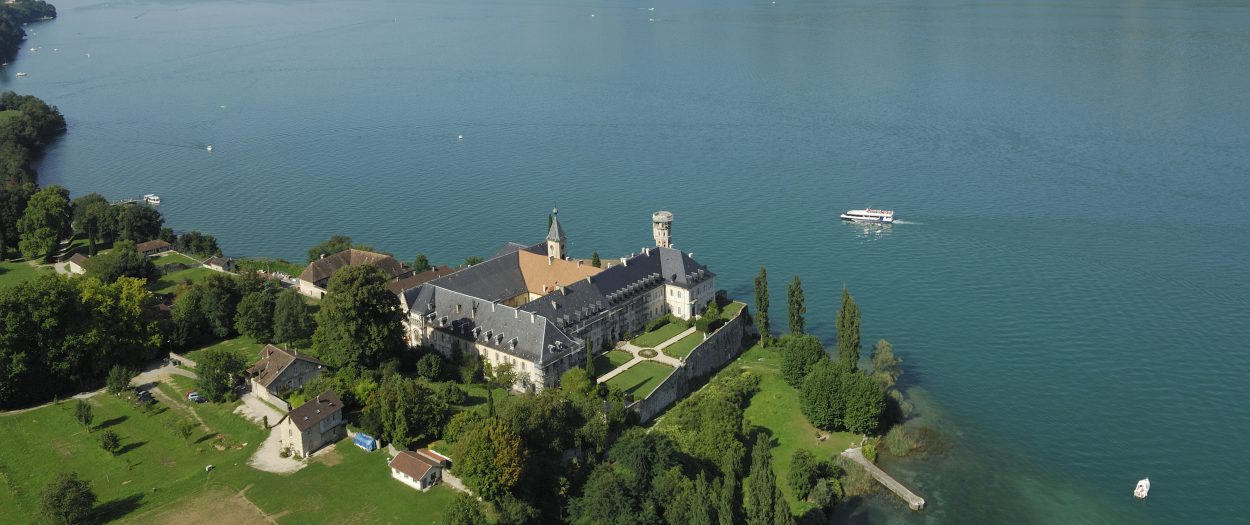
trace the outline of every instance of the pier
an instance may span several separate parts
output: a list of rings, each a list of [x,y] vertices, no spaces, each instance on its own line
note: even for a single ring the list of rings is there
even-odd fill
[[[926,501],[912,492],[906,487],[875,465],[867,460],[859,447],[844,450],[840,455],[854,461],[865,469],[880,483],[906,502],[910,510],[923,510]]]

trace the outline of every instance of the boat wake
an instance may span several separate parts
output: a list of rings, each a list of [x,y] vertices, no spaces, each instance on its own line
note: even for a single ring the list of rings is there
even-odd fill
[[[896,220],[892,222],[894,223],[892,224],[904,225],[922,225],[925,223],[920,222],[901,220]]]

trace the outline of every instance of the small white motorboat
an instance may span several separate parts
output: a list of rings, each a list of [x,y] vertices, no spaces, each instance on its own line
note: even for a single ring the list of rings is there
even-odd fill
[[[16,75],[18,77],[24,77],[28,75],[27,73],[23,72],[17,72]]]
[[[161,198],[155,194],[146,194],[143,198],[144,202],[149,205],[157,206],[161,204]]]
[[[211,152],[213,151],[213,146],[211,145],[207,145],[206,147],[206,151]]]
[[[1150,488],[1150,482],[1148,478],[1144,478],[1138,482],[1135,488],[1133,493],[1136,498],[1141,499],[1145,499],[1148,495]]]

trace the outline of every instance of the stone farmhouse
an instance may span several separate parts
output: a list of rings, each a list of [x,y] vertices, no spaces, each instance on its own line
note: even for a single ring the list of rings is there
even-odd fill
[[[412,270],[391,256],[378,253],[354,249],[349,249],[328,256],[324,255],[319,259],[310,263],[298,278],[298,290],[301,294],[318,299],[324,298],[329,279],[338,270],[346,267],[367,264],[375,266],[382,270],[388,277],[390,281],[399,281],[413,275]]]
[[[342,403],[332,390],[327,390],[315,398],[290,411],[277,428],[280,438],[281,446],[290,450],[295,457],[306,457],[322,447],[342,439],[346,437],[346,424],[342,414]]]
[[[409,344],[433,347],[450,358],[457,353],[485,358],[492,364],[511,363],[521,377],[513,388],[535,390],[556,385],[562,372],[584,365],[588,346],[599,352],[609,350],[613,343],[642,330],[649,321],[669,313],[686,320],[696,316],[715,295],[714,273],[671,244],[672,213],[656,212],[651,219],[656,246],[625,257],[603,269],[568,257],[567,237],[557,216],[553,219],[545,241],[531,246],[510,243],[486,261],[404,291],[400,301],[406,312]]]
[[[282,399],[286,394],[300,388],[320,375],[326,367],[322,362],[308,355],[303,355],[272,345],[266,345],[261,351],[259,360],[246,371],[253,395],[279,407],[289,406]]]

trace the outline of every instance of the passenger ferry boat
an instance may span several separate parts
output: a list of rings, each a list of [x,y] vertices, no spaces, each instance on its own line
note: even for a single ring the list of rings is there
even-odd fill
[[[892,223],[894,220],[893,216],[894,212],[890,210],[870,209],[852,210],[847,211],[841,214],[841,219],[856,222],[879,223]]]

